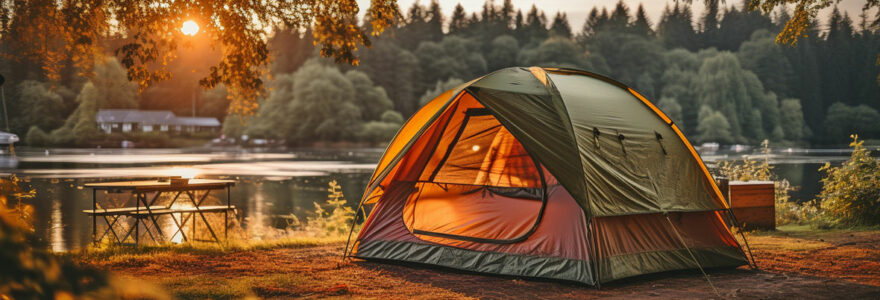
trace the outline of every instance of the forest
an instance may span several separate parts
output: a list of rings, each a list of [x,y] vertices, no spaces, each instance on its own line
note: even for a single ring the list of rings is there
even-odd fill
[[[193,113],[189,101],[194,98],[197,115],[220,118],[225,136],[262,138],[293,146],[307,146],[319,142],[357,142],[380,144],[390,139],[407,117],[427,101],[446,90],[487,73],[510,66],[546,66],[583,69],[617,79],[645,95],[670,116],[694,143],[757,144],[766,139],[779,146],[845,145],[853,133],[868,139],[880,139],[880,90],[878,56],[880,49],[880,14],[851,16],[834,8],[828,18],[817,23],[793,46],[777,44],[774,39],[791,14],[782,8],[770,14],[746,10],[747,3],[708,1],[705,14],[695,16],[686,2],[669,3],[659,20],[650,20],[642,6],[628,7],[623,1],[612,7],[593,7],[585,23],[570,25],[564,12],[545,12],[536,7],[520,8],[506,0],[501,3],[486,2],[480,11],[468,12],[458,4],[451,15],[445,16],[438,1],[402,8],[402,20],[355,54],[361,59],[356,66],[340,65],[319,55],[309,28],[276,28],[268,41],[273,63],[264,76],[268,88],[253,115],[229,114],[227,93],[222,85],[208,91],[196,85],[198,75],[217,53],[196,40],[178,50],[177,59],[168,63],[176,77],[142,89],[127,80],[124,68],[111,52],[94,69],[94,77],[78,76],[73,62],[63,62],[59,80],[50,80],[39,74],[45,63],[11,61],[0,55],[0,74],[6,75],[6,95],[11,131],[23,136],[25,144],[36,146],[90,146],[107,137],[96,128],[94,116],[99,108],[163,109],[186,115]],[[119,37],[107,36],[105,44],[119,43]],[[9,53],[13,48],[0,45],[0,52]]]

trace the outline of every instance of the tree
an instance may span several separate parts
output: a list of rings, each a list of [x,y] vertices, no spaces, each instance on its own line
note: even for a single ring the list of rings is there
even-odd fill
[[[719,35],[719,0],[706,0],[706,10],[702,18],[702,30],[700,33],[703,45],[707,47],[717,46],[719,39],[720,41],[723,37]]]
[[[535,5],[532,5],[526,16],[526,20],[523,29],[523,35],[528,39],[520,42],[524,44],[538,44],[543,41],[550,35],[546,25],[546,19],[543,13],[539,11]]]
[[[487,62],[489,70],[496,70],[507,67],[515,66],[518,54],[519,54],[519,42],[512,36],[508,35],[504,35],[494,38],[490,45],[490,51],[487,57],[488,62]]]
[[[875,136],[880,130],[880,126],[877,125],[877,120],[880,119],[880,112],[866,105],[850,106],[840,102],[836,102],[829,107],[825,120],[824,119],[825,142],[836,143],[845,142],[847,134],[854,134],[871,136]]]
[[[810,0],[801,1],[795,6],[791,18],[785,24],[782,30],[777,36],[776,41],[783,44],[796,44],[800,38],[806,37],[813,22],[820,11],[833,5],[836,5],[837,1]],[[782,0],[750,0],[747,7],[749,11],[760,10],[770,14],[775,8],[784,7],[790,2]],[[868,0],[863,7],[863,11],[868,11],[873,8],[880,7],[880,1],[874,0]]]
[[[310,28],[322,55],[333,57],[339,61],[357,64],[356,50],[363,45],[369,45],[368,33],[362,31],[357,22],[358,4],[352,1],[234,2],[222,1],[136,1],[122,0],[84,3],[80,1],[7,1],[0,3],[0,16],[3,23],[0,27],[0,44],[10,45],[6,54],[18,59],[41,62],[46,79],[57,81],[63,61],[70,60],[86,75],[90,75],[97,55],[103,52],[104,38],[108,33],[117,34],[126,41],[116,49],[129,79],[145,87],[152,83],[170,78],[170,74],[164,67],[181,40],[180,24],[190,19],[197,20],[204,34],[211,36],[216,46],[223,49],[221,58],[208,75],[199,81],[208,88],[224,84],[233,96],[232,112],[249,113],[255,111],[257,99],[263,88],[261,76],[270,59],[266,36],[267,28]],[[399,15],[395,1],[373,1],[368,13],[373,35],[377,35],[391,26]]]
[[[705,60],[699,70],[695,87],[697,91],[697,98],[700,105],[710,107],[727,117],[731,135],[737,143],[754,142],[762,140],[768,136],[773,137],[779,122],[779,115],[778,104],[775,94],[765,92],[759,78],[753,73],[743,69],[738,60],[732,53],[722,52]]]
[[[136,84],[129,82],[125,76],[125,70],[115,59],[111,58],[94,66],[95,76],[83,86],[76,98],[77,107],[60,128],[55,129],[50,133],[53,144],[66,146],[77,145],[86,145],[102,135],[97,126],[95,117],[99,109],[130,109],[138,107]]]
[[[707,106],[703,106],[700,110],[699,117],[699,124],[697,128],[697,141],[702,142],[709,142],[730,143],[734,141],[731,130],[730,129],[731,127],[726,117],[721,112],[713,110]]]
[[[65,116],[63,114],[64,104],[61,96],[52,91],[44,84],[35,81],[27,80],[22,82],[18,85],[19,95],[18,101],[28,104],[24,108],[23,115],[17,121],[36,127],[43,130],[51,130],[60,126],[63,122]],[[29,134],[33,129],[28,130]]]
[[[557,36],[567,38],[572,38],[571,28],[569,24],[565,13],[558,12],[555,16],[552,24],[550,30],[550,36]]]
[[[636,12],[635,19],[631,25],[632,33],[644,37],[648,37],[653,35],[653,31],[652,26],[650,22],[647,17],[646,12],[641,2],[638,7]]]
[[[31,126],[26,135],[25,139],[25,143],[30,146],[33,147],[47,146],[47,145],[51,144],[51,137],[37,126]]]
[[[449,25],[449,33],[452,34],[460,33],[464,29],[466,28],[467,24],[467,20],[466,13],[460,2],[454,8]]]
[[[521,51],[518,60],[521,65],[534,66],[585,68],[588,64],[584,57],[581,49],[574,42],[569,39],[556,37],[547,39],[536,48]]]
[[[784,99],[781,103],[780,107],[781,119],[781,127],[784,132],[785,139],[791,141],[801,141],[808,135],[808,130],[804,121],[804,117],[801,105],[800,100],[796,99]]]
[[[258,137],[285,139],[289,145],[302,145],[317,141],[365,140],[378,141],[395,132],[402,122],[402,116],[398,112],[391,110],[393,105],[386,95],[383,88],[375,86],[365,73],[355,70],[343,73],[336,67],[313,57],[294,73],[278,76],[270,84],[272,88],[269,98],[263,102],[257,114],[249,118],[244,127],[240,118],[228,118],[224,125],[224,132],[236,136],[244,133]]]
[[[369,76],[362,72],[354,70],[345,73],[345,77],[350,81],[354,89],[353,103],[360,108],[362,113],[360,117],[365,120],[378,120],[385,112],[393,109],[393,103],[388,97],[385,91],[382,87],[378,87],[374,85]]]
[[[692,17],[689,5],[680,5],[678,1],[671,9],[667,6],[662,15],[657,30],[658,35],[666,48],[670,49],[679,48],[684,48],[690,50],[696,50],[698,47],[696,33],[691,23]]]
[[[475,41],[453,36],[447,36],[440,43],[428,42],[424,42],[418,46],[416,53],[420,63],[421,77],[422,83],[417,90],[420,93],[430,88],[435,82],[452,78],[474,78],[482,75],[487,72],[487,63],[484,57],[480,53],[479,49],[480,45]]]
[[[421,80],[419,69],[419,59],[411,52],[398,46],[393,40],[380,38],[375,44],[362,55],[362,63],[359,70],[367,74],[373,82],[384,89],[389,98],[394,104],[394,109],[407,116],[415,112],[416,106],[415,99],[421,91],[417,85]]]
[[[756,74],[767,89],[781,96],[788,96],[792,94],[788,85],[790,79],[793,75],[792,67],[784,53],[782,48],[776,45],[771,34],[765,30],[760,30],[755,32],[750,40],[742,44],[737,54],[743,68],[751,71]]]

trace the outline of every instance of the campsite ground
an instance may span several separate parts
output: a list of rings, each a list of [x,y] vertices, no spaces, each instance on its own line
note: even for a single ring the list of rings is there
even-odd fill
[[[191,249],[159,249],[73,255],[81,262],[119,274],[124,278],[144,283],[139,286],[157,285],[179,298],[239,298],[253,296],[264,298],[310,297],[375,298],[589,298],[604,297],[627,298],[718,298],[699,271],[672,272],[637,277],[604,285],[601,289],[575,284],[476,274],[419,266],[408,266],[361,261],[339,264],[343,243],[329,242],[289,243],[268,247],[256,247],[222,251]],[[816,231],[791,226],[781,231],[751,234],[749,240],[761,271],[753,271],[743,268],[732,270],[709,270],[711,280],[724,298],[773,299],[802,299],[825,298],[860,299],[880,297],[880,230],[848,231]]]

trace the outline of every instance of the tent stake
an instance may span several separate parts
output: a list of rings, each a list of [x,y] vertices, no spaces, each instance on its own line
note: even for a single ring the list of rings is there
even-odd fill
[[[708,283],[712,288],[716,295],[722,298],[723,297],[714,285],[705,271],[691,250],[687,245],[682,237],[676,228],[676,227],[669,217],[668,213],[664,213],[664,215],[671,226],[674,232],[681,242],[704,276]]]

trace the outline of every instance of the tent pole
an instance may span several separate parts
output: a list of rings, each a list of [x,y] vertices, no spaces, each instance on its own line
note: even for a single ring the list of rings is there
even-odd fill
[[[751,261],[751,265],[753,269],[758,269],[755,259],[747,240],[743,232],[743,228],[740,225],[737,219],[731,209],[727,209],[727,211],[731,218],[731,220],[734,224],[734,225],[738,230],[740,234],[743,239],[744,243],[749,254],[749,257]]]
[[[589,243],[588,246],[591,258],[589,262],[591,267],[591,273],[593,274],[595,285],[597,289],[601,290],[601,284],[599,279],[598,260],[598,254],[595,248],[595,233],[593,229],[593,223],[594,217],[590,217],[588,224],[588,237],[587,239]]]
[[[358,206],[356,210],[356,214],[354,218],[352,220],[345,248],[344,249],[342,260],[345,261],[345,260],[348,256],[348,251],[351,240],[352,234],[353,236],[353,231],[357,221],[359,213],[362,212],[363,201],[364,200],[360,201]]]
[[[691,250],[687,245],[674,224],[669,217],[668,213],[664,212],[664,215],[671,226],[674,232],[681,242],[704,276],[708,283],[718,297],[724,298],[713,284],[708,275],[703,268]]]

